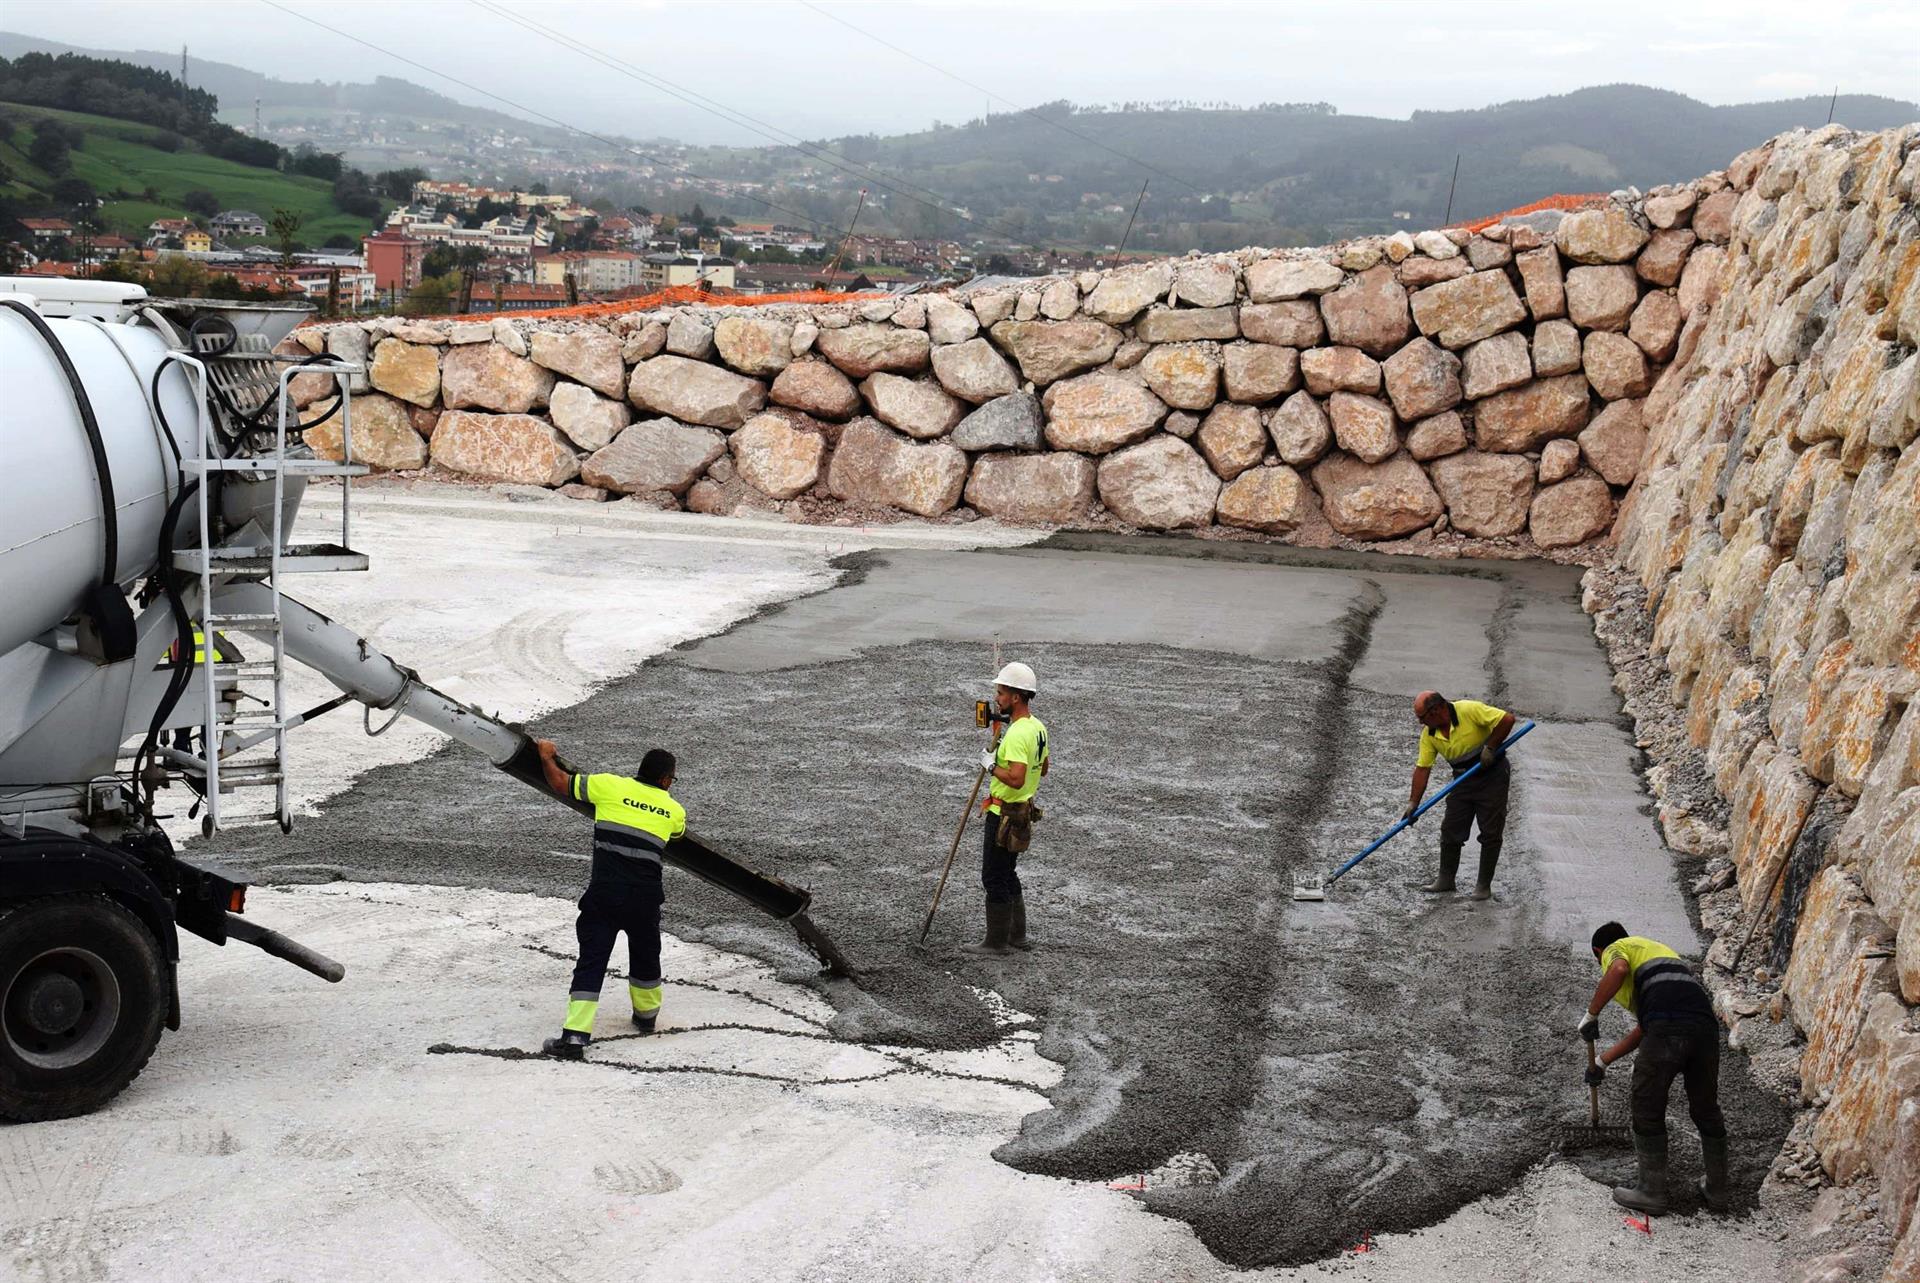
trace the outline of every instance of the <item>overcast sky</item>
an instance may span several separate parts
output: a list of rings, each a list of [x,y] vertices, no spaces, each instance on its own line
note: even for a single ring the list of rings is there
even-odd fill
[[[287,0],[287,5],[418,63],[506,96],[574,126],[708,142],[761,143],[765,136],[705,112],[481,7],[505,7],[588,45],[602,57],[669,80],[804,137],[913,130],[937,119],[952,122],[1065,97],[1081,103],[1168,99],[1332,102],[1342,113],[1403,117],[1413,110],[1469,108],[1620,81],[1654,85],[1718,104],[1842,92],[1920,98],[1920,0],[1871,3],[1848,0],[1621,0],[1583,5],[1455,0],[1230,3],[1033,0],[434,0]],[[501,103],[326,32],[258,0],[5,0],[0,28],[92,48],[177,48],[292,80],[359,80],[391,74],[484,106]]]

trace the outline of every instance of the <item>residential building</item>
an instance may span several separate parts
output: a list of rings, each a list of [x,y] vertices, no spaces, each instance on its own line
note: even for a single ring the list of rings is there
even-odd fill
[[[151,238],[160,239],[172,238],[176,239],[195,229],[195,225],[190,219],[180,218],[164,218],[155,220],[147,226]]]
[[[606,293],[642,285],[645,277],[645,257],[637,253],[613,250],[572,251],[555,256],[563,262],[563,279],[572,278],[579,293]]]
[[[468,311],[472,313],[482,313],[502,311],[533,311],[567,306],[569,300],[565,286],[496,282],[475,282]]]
[[[18,220],[27,230],[35,243],[44,244],[48,242],[71,238],[75,230],[72,224],[59,219],[23,218]]]
[[[389,227],[375,235],[363,238],[363,250],[367,267],[374,275],[377,288],[382,291],[395,289],[409,290],[420,281],[422,263],[427,249],[426,241]]]
[[[212,252],[212,239],[209,232],[190,226],[179,235],[181,248],[186,252],[192,254],[202,254]]]
[[[210,229],[215,236],[266,236],[269,226],[260,215],[249,210],[236,209],[221,212],[210,219]]]
[[[704,283],[712,289],[732,289],[735,285],[736,265],[732,259],[692,254],[656,253],[644,257],[640,284],[650,290],[655,290]]]
[[[568,253],[546,250],[537,250],[532,253],[529,274],[532,283],[542,285],[563,285],[566,279]]]

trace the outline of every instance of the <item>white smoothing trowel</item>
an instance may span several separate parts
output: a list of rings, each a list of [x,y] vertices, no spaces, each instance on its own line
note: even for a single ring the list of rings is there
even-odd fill
[[[1483,768],[1482,764],[1478,763],[1457,776],[1410,815],[1398,821],[1379,837],[1324,878],[1316,876],[1296,881],[1292,894],[1294,901],[1324,901],[1332,884],[1382,846]],[[1498,753],[1503,756],[1518,739],[1534,729],[1536,723],[1529,721],[1521,725],[1499,746]]]

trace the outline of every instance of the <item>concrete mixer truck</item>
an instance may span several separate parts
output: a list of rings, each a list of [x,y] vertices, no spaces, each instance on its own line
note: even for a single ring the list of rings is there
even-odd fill
[[[150,299],[140,287],[104,282],[0,278],[0,1117],[31,1122],[97,1109],[130,1083],[182,1016],[179,929],[220,945],[241,941],[337,983],[344,967],[244,916],[247,884],[215,863],[179,855],[160,821],[185,802],[207,836],[236,821],[241,797],[267,798],[264,817],[290,830],[288,734],[334,707],[357,702],[368,719],[414,718],[475,750],[494,766],[546,792],[533,742],[520,728],[442,694],[358,635],[298,602],[286,589],[304,574],[365,570],[368,559],[350,547],[352,456],[351,395],[359,366],[328,356],[277,356],[272,349],[311,309],[301,306]],[[829,971],[846,973],[846,962],[808,917],[809,894],[715,852],[690,835],[668,847],[667,860],[791,924]],[[293,526],[308,485],[325,477],[342,487],[337,538],[297,544]],[[313,668],[341,692],[315,709],[289,710],[284,683],[290,662]],[[331,397],[297,412],[288,384],[301,375],[332,381]],[[302,438],[323,422],[340,445],[321,458]]]

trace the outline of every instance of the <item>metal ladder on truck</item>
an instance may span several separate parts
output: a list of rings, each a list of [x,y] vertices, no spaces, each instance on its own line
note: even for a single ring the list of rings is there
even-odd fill
[[[352,379],[363,373],[363,365],[333,358],[320,365],[271,354],[263,337],[243,336],[222,352],[202,357],[179,353],[172,358],[197,376],[201,422],[199,457],[182,462],[189,475],[203,480],[196,493],[199,547],[174,552],[174,568],[199,575],[199,611],[193,618],[204,697],[202,755],[206,809],[201,829],[208,837],[232,819],[275,818],[284,832],[291,830],[286,744],[288,731],[344,701],[346,696],[290,717],[286,706],[286,658],[280,587],[283,575],[366,570],[369,557],[350,548],[351,477],[367,475],[368,466],[352,461],[351,410]],[[330,374],[337,385],[342,459],[289,458],[288,429],[298,427],[288,385],[302,374]],[[217,517],[207,479],[214,473],[244,474],[272,484],[271,515],[260,543],[212,544]],[[287,478],[341,477],[339,542],[291,544],[284,523]],[[277,410],[270,450],[255,430],[251,450],[223,458],[214,453],[213,415],[231,421],[227,406],[259,408],[270,397]],[[235,580],[263,580],[269,588],[270,611],[264,614],[220,614],[213,609],[216,585]],[[275,802],[271,814],[230,815],[222,800],[236,789],[273,787]],[[269,641],[272,654],[257,659],[227,658],[225,628]],[[267,680],[267,695],[248,690],[243,683]],[[222,403],[209,399],[209,381],[225,395]],[[229,431],[244,431],[244,425],[229,422]]]

